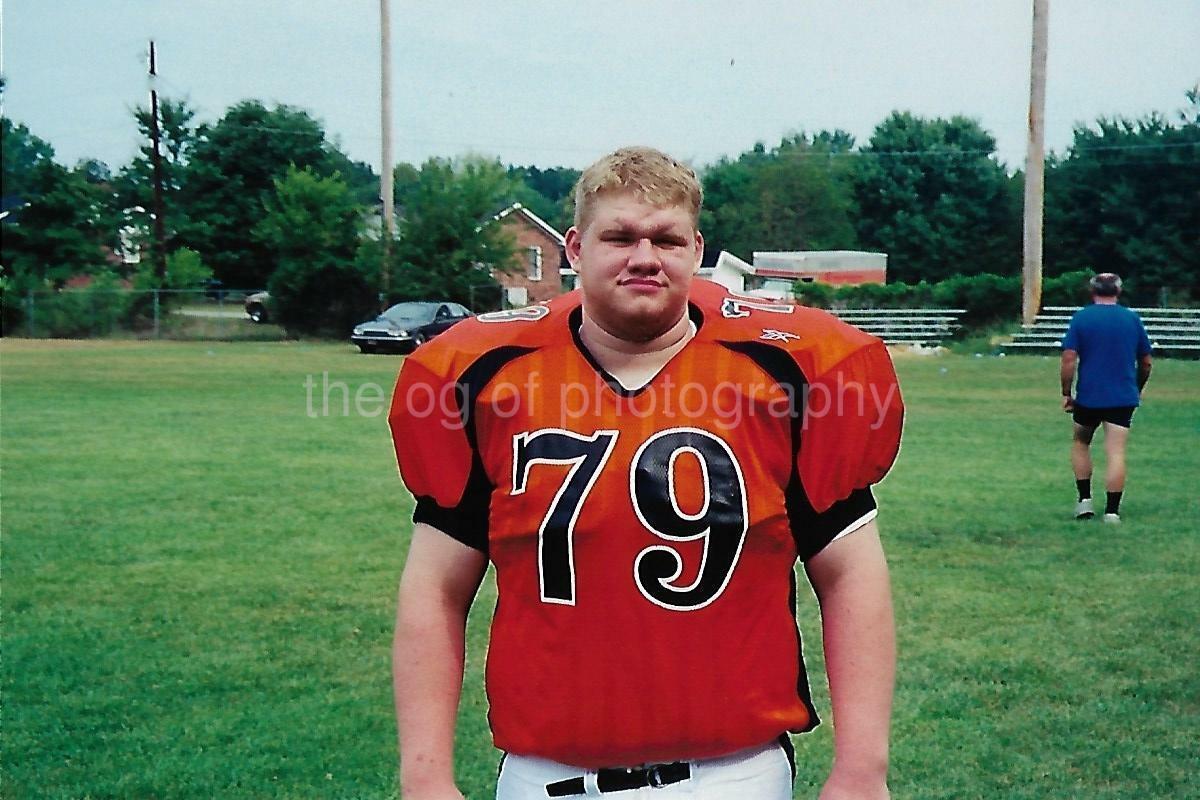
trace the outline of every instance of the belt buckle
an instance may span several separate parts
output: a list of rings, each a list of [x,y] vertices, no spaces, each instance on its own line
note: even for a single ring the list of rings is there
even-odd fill
[[[655,765],[647,769],[646,775],[647,785],[654,788],[662,788],[665,784],[664,780],[661,774],[661,765]]]

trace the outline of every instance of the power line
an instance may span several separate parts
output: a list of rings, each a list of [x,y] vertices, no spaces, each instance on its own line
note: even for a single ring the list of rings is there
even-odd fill
[[[935,147],[934,149],[910,150],[869,150],[825,151],[813,148],[770,152],[763,152],[776,157],[819,158],[872,157],[879,158],[926,157],[955,158],[971,156],[989,156],[998,154],[997,150],[942,148]],[[1106,151],[1148,150],[1180,148],[1200,148],[1200,138],[1196,142],[1095,146],[1079,147],[1069,146],[1068,150],[1075,153]]]
[[[827,151],[810,147],[803,149],[765,150],[759,155],[772,158],[844,159],[848,158],[895,159],[962,159],[984,157],[1002,157],[1001,151],[978,148],[963,149],[942,146],[934,148],[905,150],[867,150]],[[474,142],[400,135],[395,140],[407,145],[441,146],[483,151],[518,148],[528,151],[566,153],[594,153],[598,148],[544,145],[538,143],[505,141]],[[1189,148],[1200,152],[1200,139],[1194,142],[1185,142],[1071,146],[1057,154],[1060,161],[1071,156],[1090,153],[1157,152],[1185,151]],[[89,127],[55,131],[41,137],[47,140],[76,140],[87,135],[115,133],[137,127],[131,118],[131,127],[120,126]],[[240,125],[239,129],[286,136],[312,137],[315,131],[287,129],[269,125]],[[344,136],[320,128],[327,146],[337,146],[335,141],[380,142],[380,136]],[[1188,163],[1192,161],[1149,161],[1140,159],[1136,161],[1102,161],[1105,165],[1125,164]],[[743,157],[755,155],[754,151],[745,151],[735,156],[722,156],[712,161],[713,166],[721,161],[736,162]],[[211,131],[218,122],[206,122],[196,125]],[[106,141],[113,141],[112,137],[105,137]]]

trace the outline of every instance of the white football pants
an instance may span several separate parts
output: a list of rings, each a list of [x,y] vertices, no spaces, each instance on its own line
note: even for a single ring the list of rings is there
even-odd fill
[[[504,758],[497,783],[497,800],[547,800],[546,785],[557,781],[583,776],[586,792],[573,797],[602,797],[614,800],[633,800],[637,798],[709,800],[792,800],[792,765],[789,757],[777,741],[764,745],[717,758],[690,761],[691,779],[660,787],[648,787],[601,794],[596,787],[595,772],[549,760],[510,754]]]

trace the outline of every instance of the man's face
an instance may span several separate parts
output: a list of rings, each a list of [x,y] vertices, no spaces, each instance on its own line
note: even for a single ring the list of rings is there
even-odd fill
[[[565,250],[569,261],[579,275],[584,307],[589,316],[610,333],[631,341],[648,341],[663,333],[679,320],[685,310],[691,281],[702,260],[703,240],[686,209],[678,206],[660,207],[646,203],[629,192],[595,197],[591,218],[582,230],[572,227],[566,234]]]

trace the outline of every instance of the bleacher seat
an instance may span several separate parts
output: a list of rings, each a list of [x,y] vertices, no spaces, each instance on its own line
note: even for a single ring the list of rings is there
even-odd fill
[[[844,321],[880,338],[888,345],[908,345],[937,346],[956,332],[961,326],[958,321],[965,309],[931,309],[829,309],[832,313]]]
[[[1200,309],[1164,308],[1133,308],[1142,319],[1156,355],[1200,355]],[[1013,341],[1001,347],[1005,352],[1058,351],[1072,315],[1077,311],[1079,307],[1047,307],[1036,317],[1033,326],[1027,326],[1013,337]]]

